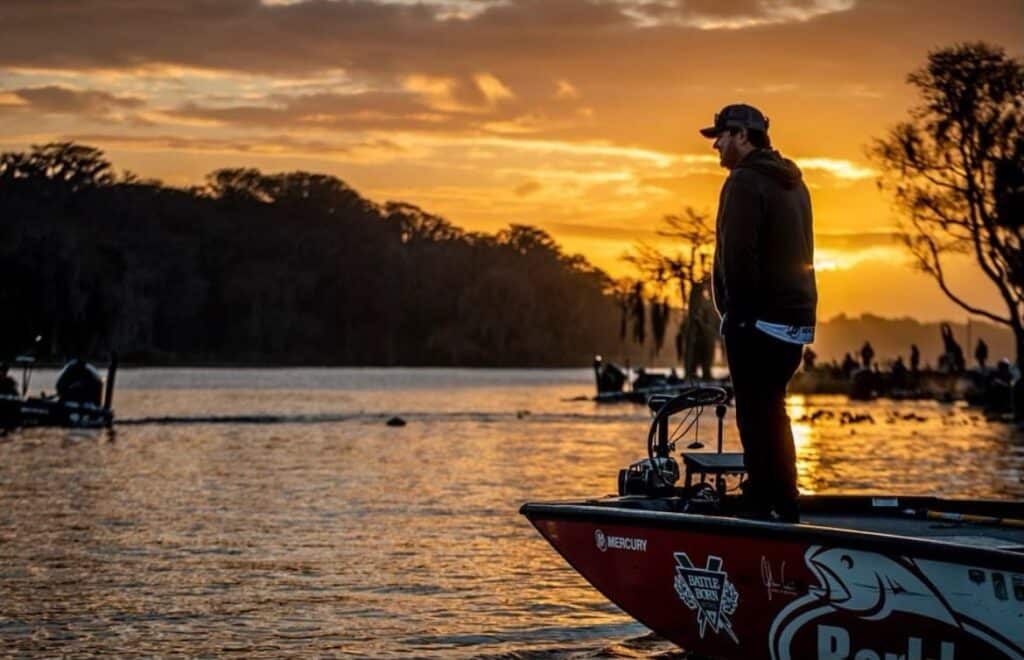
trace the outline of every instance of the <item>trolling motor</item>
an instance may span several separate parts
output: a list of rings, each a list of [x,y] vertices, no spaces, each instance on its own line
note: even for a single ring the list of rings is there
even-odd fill
[[[699,440],[699,421],[705,406],[716,405],[716,415],[718,419],[718,449],[721,454],[723,438],[723,421],[729,394],[724,388],[710,386],[698,386],[683,390],[677,395],[654,395],[648,401],[648,406],[654,414],[647,440],[648,458],[639,461],[619,471],[618,492],[620,496],[629,495],[663,496],[672,494],[680,475],[678,463],[671,455],[679,441],[686,437],[692,431],[693,440],[689,446],[693,448],[703,447]],[[673,432],[669,431],[670,417],[686,411]]]

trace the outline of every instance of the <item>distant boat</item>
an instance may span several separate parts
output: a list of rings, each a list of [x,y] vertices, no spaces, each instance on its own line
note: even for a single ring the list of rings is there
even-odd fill
[[[788,386],[788,392],[794,394],[839,394],[846,395],[855,400],[865,401],[883,398],[902,400],[937,399],[948,401],[962,399],[971,383],[971,372],[955,373],[931,370],[914,372],[889,370],[885,371],[859,368],[846,375],[836,368],[821,366],[810,370],[802,369],[794,375]]]
[[[626,401],[642,404],[646,403],[650,397],[658,395],[673,395],[691,388],[698,383],[728,387],[728,380],[715,380],[703,381],[692,378],[680,378],[673,369],[666,372],[652,371],[641,368],[636,370],[635,376],[631,380],[627,371],[597,355],[594,360],[595,379],[597,390],[594,400],[601,403],[612,403]]]
[[[27,396],[28,385],[35,360],[27,356],[19,356],[15,364],[23,368],[22,391],[21,396],[9,395],[0,395],[0,428],[9,429],[22,427],[45,426],[80,428],[99,428],[112,426],[114,418],[112,403],[114,385],[117,368],[117,357],[115,353],[108,368],[105,385],[104,380],[96,368],[83,360],[75,359],[68,362],[58,376],[55,396]]]
[[[727,394],[718,388],[692,388],[673,398],[652,400],[655,417],[648,435],[648,457],[620,473],[618,496],[522,505],[521,512],[570,565],[611,601],[656,633],[690,651],[714,657],[772,659],[901,657],[909,659],[1024,658],[1024,502],[948,500],[929,497],[877,496],[802,496],[800,525],[738,516],[739,498],[725,492],[725,478],[744,476],[742,454],[721,453],[721,411],[719,415],[719,451],[681,453],[686,475],[683,487],[675,485],[681,474],[670,451],[682,438],[670,437],[670,416],[698,414],[703,406],[724,404]]]

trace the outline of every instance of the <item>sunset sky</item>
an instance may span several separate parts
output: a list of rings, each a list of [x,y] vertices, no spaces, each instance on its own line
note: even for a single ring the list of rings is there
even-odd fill
[[[377,203],[392,199],[415,203],[467,229],[493,232],[513,222],[546,228],[568,251],[581,253],[616,276],[628,273],[620,255],[638,240],[656,243],[659,218],[691,206],[713,214],[724,175],[709,142],[697,133],[721,106],[735,101],[756,104],[770,117],[773,143],[804,170],[814,201],[821,318],[865,313],[926,319],[965,318],[927,278],[914,272],[893,234],[898,218],[877,188],[864,146],[906,115],[915,98],[904,77],[924,62],[928,50],[962,41],[986,40],[1019,57],[1024,49],[1024,2],[1017,0],[970,2],[931,0],[437,0],[1,0],[0,7],[0,150],[22,149],[33,143],[70,139],[102,148],[117,167],[176,186],[197,183],[216,168],[250,166],[270,172],[300,169],[334,174]],[[958,269],[958,288],[979,301],[996,300],[982,278],[965,265]]]

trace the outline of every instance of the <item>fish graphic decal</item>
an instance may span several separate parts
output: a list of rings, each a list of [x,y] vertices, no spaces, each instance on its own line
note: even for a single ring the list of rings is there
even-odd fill
[[[918,564],[911,559],[849,549],[812,546],[805,552],[805,563],[819,583],[808,588],[808,594],[793,601],[776,616],[769,631],[769,645],[772,660],[792,660],[790,649],[794,638],[800,630],[827,615],[840,612],[862,621],[882,621],[894,613],[910,614],[957,628],[1001,651],[1008,657],[1024,659],[1024,650],[983,623],[972,618],[969,612],[957,611]]]

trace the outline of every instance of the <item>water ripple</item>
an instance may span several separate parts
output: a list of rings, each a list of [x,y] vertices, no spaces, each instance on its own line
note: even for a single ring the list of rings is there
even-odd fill
[[[132,387],[142,376],[126,372],[127,387],[117,393],[119,421],[116,430],[70,433],[57,429],[27,429],[0,437],[0,638],[6,655],[68,655],[422,658],[556,659],[686,657],[611,605],[563,562],[516,511],[522,502],[614,492],[617,470],[644,454],[649,415],[641,406],[605,406],[569,399],[584,386],[549,373],[516,375],[504,386],[491,371],[475,382],[471,373],[405,372],[387,387],[343,386],[350,373],[273,372],[260,387],[249,387],[244,373],[173,372],[163,388],[160,373],[147,370],[145,387]],[[835,492],[889,491],[967,497],[1024,497],[1024,442],[1014,428],[980,419],[968,409],[924,402],[913,407],[880,403],[853,406],[835,398],[792,400],[802,490]],[[840,411],[871,414],[876,423],[840,424]],[[403,429],[384,425],[395,414],[409,422]],[[725,448],[739,448],[730,420]],[[373,373],[372,382],[387,382],[387,374]],[[816,409],[836,412],[809,420]]]

